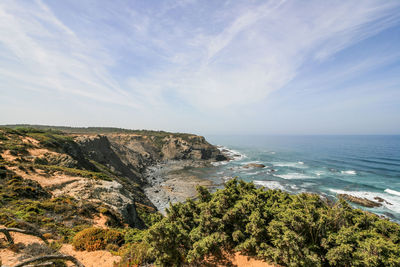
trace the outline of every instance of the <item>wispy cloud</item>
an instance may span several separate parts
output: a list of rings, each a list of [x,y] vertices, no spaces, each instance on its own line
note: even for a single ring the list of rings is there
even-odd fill
[[[173,110],[177,105],[191,106],[195,111],[206,112],[256,103],[265,98],[272,92],[281,89],[300,74],[304,65],[325,62],[339,52],[400,22],[400,1],[394,1],[250,1],[176,1],[168,4],[145,1],[95,1],[19,1],[5,0],[0,2],[0,78],[3,82],[0,90],[36,90],[40,92],[54,91],[86,97],[98,101],[128,106],[140,111],[150,111],[155,108]],[[362,68],[364,65],[350,67],[350,71]],[[364,64],[374,65],[374,57]]]

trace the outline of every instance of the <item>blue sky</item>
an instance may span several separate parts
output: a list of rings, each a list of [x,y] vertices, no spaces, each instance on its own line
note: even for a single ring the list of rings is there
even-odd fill
[[[0,6],[0,124],[23,123],[80,126],[107,126],[154,129],[213,134],[400,134],[400,1],[229,1],[204,1],[190,0],[168,1],[103,1],[81,0],[49,1],[1,0]]]

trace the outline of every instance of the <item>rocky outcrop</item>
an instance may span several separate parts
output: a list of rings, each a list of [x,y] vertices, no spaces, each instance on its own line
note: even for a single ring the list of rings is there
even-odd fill
[[[140,156],[136,156],[137,153],[133,151],[135,158],[132,162],[132,158],[128,154],[130,153],[120,153],[123,148],[115,144],[111,144],[108,137],[103,135],[94,135],[89,136],[85,135],[86,136],[78,136],[75,141],[79,144],[81,148],[88,158],[101,164],[109,168],[112,172],[118,176],[123,176],[128,178],[132,181],[139,184],[143,184],[144,182],[140,173],[140,166],[139,162],[141,161]]]
[[[161,151],[164,159],[169,159],[178,160],[182,159],[205,160],[214,159],[219,161],[228,159],[216,148],[205,141],[204,137],[200,136],[190,136],[185,138],[170,136],[164,138],[162,147]]]
[[[53,193],[54,197],[69,195],[76,199],[89,201],[107,206],[122,217],[123,221],[132,227],[142,228],[145,226],[137,214],[135,207],[135,198],[132,193],[125,189],[123,185],[116,181],[108,181],[88,179],[80,179],[67,184],[66,184],[61,188],[54,190]]]
[[[361,206],[373,208],[382,206],[382,204],[365,198],[356,197],[351,195],[345,194],[339,194],[338,197],[340,197],[350,202],[361,205]]]
[[[174,160],[214,160],[219,161],[227,159],[217,148],[210,144],[201,136],[191,135],[177,136],[172,134],[163,136],[151,136],[132,134],[110,134],[106,135],[82,135],[77,137],[76,141],[87,156],[88,158],[104,165],[118,175],[126,177],[141,185],[147,183],[142,174],[147,167],[161,161]]]
[[[138,225],[136,218],[136,211],[134,205],[135,201],[151,205],[155,204],[158,208],[154,195],[149,193],[155,191],[160,192],[160,185],[156,185],[151,181],[147,180],[147,168],[161,162],[174,161],[180,161],[184,162],[189,166],[195,166],[197,162],[205,163],[209,161],[219,161],[227,159],[217,148],[207,142],[204,137],[186,134],[168,134],[168,133],[148,135],[130,134],[121,133],[117,134],[93,135],[80,135],[76,136],[75,141],[79,144],[80,148],[88,159],[104,166],[115,174],[115,182],[99,181],[95,184],[85,181],[70,184],[63,191],[72,193],[76,198],[97,199],[112,207],[122,215],[126,223],[133,225]],[[138,191],[145,192],[152,202],[148,199],[138,198]],[[175,199],[172,194],[165,194],[166,202]],[[186,195],[182,193],[182,199],[186,199]],[[149,187],[155,187],[153,191],[149,190]],[[146,191],[142,191],[143,187],[147,187]],[[137,187],[132,187],[132,184],[137,184]],[[194,184],[189,188],[195,188]],[[127,179],[121,179],[122,176]],[[183,188],[189,189],[182,185]]]
[[[262,168],[267,167],[263,164],[254,163],[250,163],[245,165],[244,164],[243,168]]]

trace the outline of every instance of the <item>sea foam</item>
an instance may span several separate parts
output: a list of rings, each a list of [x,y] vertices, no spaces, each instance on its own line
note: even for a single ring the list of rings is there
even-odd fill
[[[300,162],[272,162],[273,165],[279,167],[288,167],[303,168],[307,168],[307,167],[304,162],[298,161]]]
[[[388,202],[383,202],[381,203],[384,207],[397,213],[400,213],[400,200],[399,196],[400,196],[400,192],[395,191],[390,189],[388,190],[393,191],[399,193],[399,195],[395,196],[377,192],[361,191],[349,191],[333,189],[329,189],[329,192],[330,191],[337,194],[346,194],[360,198],[365,198],[369,200],[377,202],[378,201],[374,198],[377,197],[384,199]],[[385,192],[388,193],[387,190],[386,188]]]
[[[254,184],[263,186],[269,189],[276,189],[285,190],[285,187],[278,182],[276,181],[265,181],[253,180]]]
[[[400,192],[398,191],[397,191],[390,189],[385,189],[384,191],[387,193],[398,196],[400,196]]]
[[[230,158],[235,161],[240,160],[241,160],[247,157],[246,155],[239,152],[235,150],[228,148],[224,146],[218,146],[216,147]]]
[[[282,174],[280,175],[274,174],[274,176],[279,177],[285,179],[300,179],[315,178],[313,177],[312,176],[300,173],[289,173],[287,174]]]
[[[342,174],[352,175],[356,175],[357,174],[355,170],[347,170],[345,171],[341,171]]]

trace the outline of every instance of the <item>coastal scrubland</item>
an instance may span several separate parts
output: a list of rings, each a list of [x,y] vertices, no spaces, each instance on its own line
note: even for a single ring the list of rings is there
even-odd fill
[[[0,128],[0,228],[14,228],[36,232],[48,240],[48,245],[39,240],[33,245],[28,242],[10,242],[5,238],[0,240],[0,255],[4,265],[12,266],[29,258],[51,254],[70,254],[82,261],[89,259],[97,266],[138,266],[148,264],[159,266],[228,266],[238,253],[266,264],[285,266],[400,266],[400,225],[377,215],[353,208],[343,198],[335,202],[314,194],[305,193],[294,195],[278,190],[269,190],[235,179],[228,181],[223,187],[212,192],[204,187],[197,187],[197,195],[182,202],[171,204],[163,216],[152,203],[143,188],[151,185],[144,175],[146,168],[162,161],[171,160],[195,162],[225,159],[218,149],[207,143],[203,137],[187,134],[146,131],[124,131],[112,128],[102,129],[96,128],[86,129],[22,128]],[[78,253],[103,253],[92,257]],[[54,261],[55,266],[64,266],[63,261]],[[97,262],[106,256],[113,261]]]

